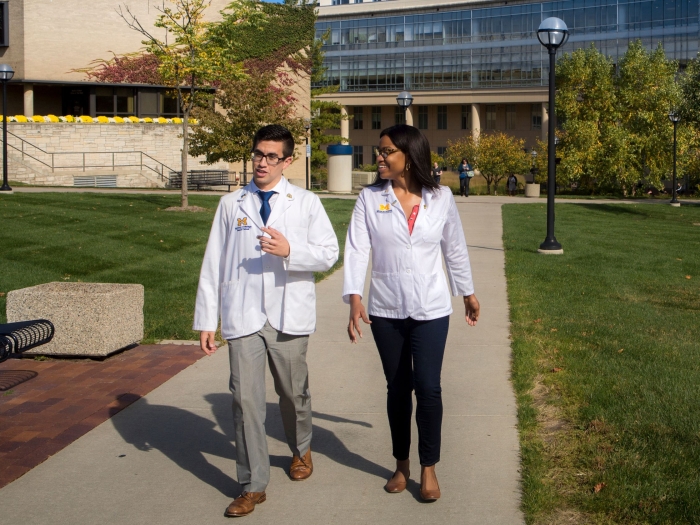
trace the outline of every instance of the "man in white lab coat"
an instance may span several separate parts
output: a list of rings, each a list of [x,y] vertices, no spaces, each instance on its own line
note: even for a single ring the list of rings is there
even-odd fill
[[[253,181],[242,189],[222,198],[216,211],[200,275],[193,329],[200,331],[201,348],[209,356],[216,350],[215,333],[220,317],[222,337],[228,341],[230,364],[230,389],[233,394],[233,411],[237,457],[237,475],[244,492],[230,504],[225,513],[228,517],[249,515],[256,505],[265,501],[270,468],[265,429],[266,404],[265,391],[265,360],[267,356],[277,393],[286,437],[293,455],[289,475],[292,480],[303,480],[311,475],[313,468],[310,449],[312,426],[306,355],[309,334],[315,330],[315,289],[313,271],[327,271],[338,259],[339,247],[331,223],[318,197],[312,193],[292,185],[283,177],[283,172],[293,161],[294,141],[290,132],[281,125],[270,125],[259,129],[253,140]]]

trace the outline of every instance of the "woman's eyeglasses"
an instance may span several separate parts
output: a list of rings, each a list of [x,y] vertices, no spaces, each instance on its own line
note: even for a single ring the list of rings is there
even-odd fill
[[[375,146],[374,151],[375,155],[378,157],[380,156],[385,159],[390,155],[395,152],[400,151],[399,149],[383,148],[376,148]]]
[[[288,157],[280,157],[273,153],[271,153],[266,155],[259,151],[253,151],[251,154],[252,161],[256,163],[260,163],[264,157],[268,165],[271,166],[276,166]]]

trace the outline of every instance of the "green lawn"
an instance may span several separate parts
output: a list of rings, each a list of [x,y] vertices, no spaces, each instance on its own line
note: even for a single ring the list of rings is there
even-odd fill
[[[535,250],[545,237],[546,209],[544,204],[503,206],[505,248],[514,353],[513,378],[518,400],[523,463],[524,505],[528,523],[636,523],[671,524],[700,523],[700,206],[684,205],[680,208],[649,204],[564,204],[556,207],[556,236],[565,249],[562,256],[540,256]]]
[[[179,195],[147,195],[76,193],[21,193],[0,197],[0,211],[3,244],[0,253],[0,321],[5,322],[5,296],[8,291],[51,281],[72,281],[126,283],[139,283],[145,286],[145,343],[165,339],[192,339],[198,337],[191,329],[195,296],[200,267],[213,216],[219,197],[190,195],[190,204],[208,208],[207,212],[196,213],[164,212],[166,207],[179,205]],[[322,199],[335,228],[342,251],[354,200]],[[318,273],[317,281],[325,276]]]

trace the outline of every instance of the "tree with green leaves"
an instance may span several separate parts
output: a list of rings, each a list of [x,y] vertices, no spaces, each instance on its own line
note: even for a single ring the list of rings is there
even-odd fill
[[[120,6],[117,11],[129,27],[144,36],[145,51],[159,61],[159,72],[164,84],[171,87],[176,91],[180,110],[184,118],[182,123],[183,145],[181,157],[182,183],[181,204],[183,208],[188,208],[188,189],[187,185],[190,115],[194,107],[205,102],[211,95],[204,87],[209,87],[223,78],[245,77],[239,62],[230,60],[231,55],[211,41],[209,31],[212,23],[204,20],[205,10],[211,5],[211,0],[164,0],[162,6],[154,6],[159,13],[154,23],[154,27],[165,32],[165,38],[155,37],[155,32],[145,27],[127,5]],[[234,2],[229,7],[244,24],[254,24],[258,19],[258,9],[247,2]]]
[[[445,157],[449,164],[456,166],[460,164],[462,158],[466,158],[472,167],[480,173],[487,183],[487,192],[491,195],[491,188],[495,191],[499,183],[512,174],[522,174],[528,172],[530,165],[530,158],[524,148],[524,139],[518,139],[504,133],[498,132],[494,133],[486,133],[476,137],[470,134],[466,135],[454,141],[448,141]]]
[[[283,125],[289,129],[297,143],[303,142],[306,131],[303,119],[296,115],[295,99],[288,88],[282,88],[274,85],[276,76],[274,72],[251,72],[247,79],[229,80],[221,84],[215,95],[216,109],[209,107],[196,109],[194,115],[199,119],[199,125],[193,130],[191,150],[193,155],[204,155],[208,164],[223,160],[229,162],[246,162],[250,157],[253,136],[261,126],[272,123]]]
[[[214,96],[214,105],[199,106],[194,112],[200,124],[194,131],[192,142],[192,154],[202,155],[211,163],[221,160],[248,163],[254,133],[265,124],[276,123],[289,128],[298,144],[304,141],[306,131],[303,118],[297,114],[298,97],[294,91],[299,79],[308,78],[310,71],[309,49],[312,44],[315,15],[312,4],[299,4],[288,2],[284,4],[261,3],[245,0],[252,7],[259,8],[256,24],[239,24],[238,11],[223,10],[221,22],[212,26],[210,32],[212,42],[223,51],[225,57],[242,61],[246,78],[228,78],[221,81]]]
[[[564,183],[576,182],[582,185],[606,187],[630,196],[644,185],[660,187],[662,178],[669,174],[672,164],[672,127],[668,119],[668,111],[677,106],[680,100],[678,87],[675,81],[677,63],[667,59],[660,44],[654,51],[647,51],[639,41],[631,43],[619,62],[616,72],[611,60],[603,55],[593,46],[585,50],[578,50],[561,58],[557,65],[557,78],[558,88],[557,113],[562,129],[559,151],[562,161],[557,171],[557,181]]]

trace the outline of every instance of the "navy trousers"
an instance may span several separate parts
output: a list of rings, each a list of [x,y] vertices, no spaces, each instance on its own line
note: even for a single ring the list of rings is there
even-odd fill
[[[421,466],[432,466],[440,460],[441,428],[443,409],[442,405],[440,377],[449,324],[449,316],[426,321],[419,321],[411,319],[392,319],[374,316],[370,316],[371,328],[381,359],[387,383],[387,409],[392,439],[394,457],[398,460],[408,460],[411,441],[412,393],[415,389],[416,401],[416,419],[419,439],[418,450]]]

